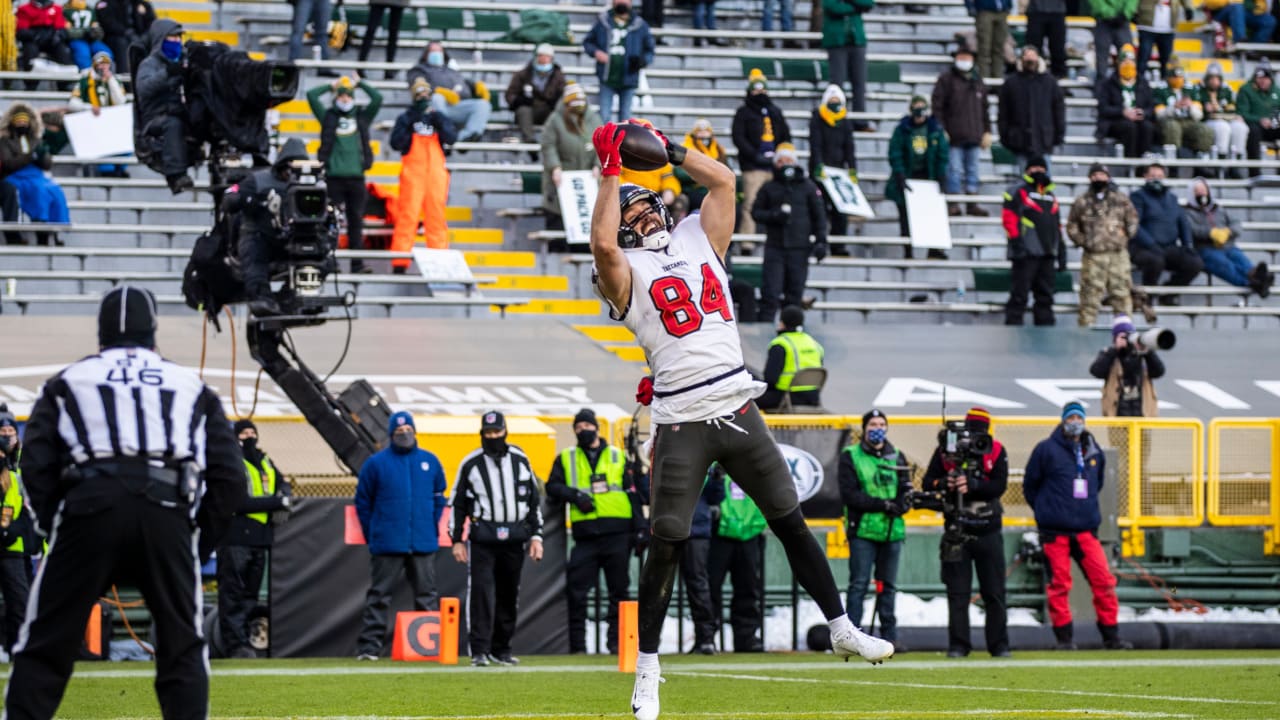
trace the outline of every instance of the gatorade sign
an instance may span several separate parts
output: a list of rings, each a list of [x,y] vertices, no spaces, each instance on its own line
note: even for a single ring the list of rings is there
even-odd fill
[[[396,616],[392,656],[392,660],[422,662],[438,662],[442,664],[456,664],[458,655],[459,600],[455,598],[441,598],[439,611],[411,612],[399,612]]]

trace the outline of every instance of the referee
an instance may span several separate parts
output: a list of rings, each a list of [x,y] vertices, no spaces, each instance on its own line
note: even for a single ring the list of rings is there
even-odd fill
[[[138,586],[156,624],[156,691],[164,720],[206,718],[209,711],[207,650],[200,624],[203,615],[198,566],[226,532],[234,508],[243,501],[246,482],[241,453],[218,398],[193,372],[162,359],[155,351],[156,310],[154,297],[146,290],[124,285],[105,294],[97,317],[100,352],[74,363],[46,382],[27,424],[21,470],[40,533],[49,536],[49,549],[33,585],[26,618],[17,643],[5,700],[8,720],[48,719],[55,715],[79,652],[84,622],[97,598],[115,581]]]

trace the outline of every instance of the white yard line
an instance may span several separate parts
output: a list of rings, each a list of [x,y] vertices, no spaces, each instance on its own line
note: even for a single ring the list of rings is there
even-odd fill
[[[899,720],[903,719],[942,720],[971,717],[1045,720],[1083,718],[1102,720],[1175,720],[1192,719],[1194,715],[1084,708],[1074,709],[987,709],[920,711],[857,711],[858,720]],[[500,714],[458,715],[380,716],[291,716],[291,720],[565,720],[633,717],[625,713],[580,715],[560,713],[506,713]],[[710,720],[760,717],[771,718],[777,717],[786,711],[683,712],[678,717]],[[817,711],[793,713],[794,718],[847,718],[850,714],[848,710],[834,711]],[[257,716],[213,716],[212,720],[264,720]]]

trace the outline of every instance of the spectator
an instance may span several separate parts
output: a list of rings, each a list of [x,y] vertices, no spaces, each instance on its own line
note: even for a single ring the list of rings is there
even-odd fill
[[[111,51],[103,41],[104,31],[96,19],[94,10],[86,5],[85,0],[68,0],[62,9],[66,23],[69,40],[69,47],[76,67],[82,71],[89,68],[94,55],[105,52],[109,58],[113,58]]]
[[[132,70],[128,49],[133,43],[146,39],[151,28],[157,17],[150,0],[98,0],[95,7],[95,16],[104,33],[103,40],[111,50],[118,72],[127,74]]]
[[[1006,306],[1005,325],[1023,325],[1029,289],[1034,297],[1033,315],[1035,326],[1054,326],[1053,297],[1055,282],[1055,260],[1058,271],[1066,271],[1067,251],[1061,232],[1060,208],[1053,191],[1055,187],[1047,171],[1046,162],[1041,158],[1034,157],[1028,160],[1021,182],[1005,192],[1002,222],[1008,241],[1008,256],[1012,263],[1010,296]]]
[[[765,32],[772,32],[774,28],[774,19],[775,13],[779,16],[781,31],[790,33],[794,28],[794,0],[763,0],[761,30]],[[781,41],[770,41],[774,48],[783,48],[785,44]]]
[[[1193,242],[1207,272],[1224,280],[1237,287],[1248,287],[1262,298],[1268,297],[1274,280],[1274,273],[1270,272],[1265,262],[1253,264],[1236,243],[1242,232],[1241,224],[1230,216],[1226,208],[1219,205],[1214,201],[1207,180],[1197,176],[1188,188],[1188,203],[1185,211],[1190,226]]]
[[[218,610],[223,656],[233,658],[255,658],[259,656],[250,643],[249,617],[259,604],[261,586],[268,563],[268,552],[274,541],[272,513],[289,510],[292,503],[292,490],[288,481],[258,445],[259,438],[256,426],[250,419],[235,421],[233,429],[241,446],[248,483],[247,490],[231,521],[230,529],[217,552]]]
[[[481,139],[491,113],[490,93],[485,83],[479,80],[472,82],[465,79],[439,41],[430,41],[419,62],[408,71],[408,81],[412,89],[416,79],[423,78],[435,92],[431,97],[431,104],[434,110],[448,118],[458,129],[457,143]]]
[[[370,553],[370,584],[362,617],[362,627],[357,642],[357,660],[378,660],[384,647],[388,626],[388,610],[394,589],[403,573],[412,587],[415,611],[438,610],[435,558],[439,545],[439,527],[445,505],[446,479],[440,462],[436,455],[418,446],[417,433],[412,414],[403,411],[394,413],[389,420],[390,444],[367,460],[360,469],[355,497],[356,512]]]
[[[768,94],[766,77],[758,69],[752,69],[748,78],[746,95],[743,104],[736,109],[732,124],[732,138],[737,151],[742,181],[742,214],[737,226],[739,233],[756,234],[756,227],[751,215],[757,193],[773,174],[773,159],[776,146],[782,143],[791,143],[791,132],[782,111],[772,101]]]
[[[1157,162],[1148,166],[1144,174],[1145,185],[1132,193],[1130,197],[1138,214],[1139,227],[1130,245],[1131,261],[1140,270],[1142,285],[1154,287],[1159,284],[1161,274],[1168,268],[1171,275],[1168,286],[1187,286],[1204,268],[1203,262],[1195,251],[1188,220],[1175,197],[1164,184],[1165,167]],[[1177,304],[1176,295],[1164,295],[1161,300],[1167,304]]]
[[[786,395],[790,393],[793,404],[819,408],[821,404],[819,388],[810,386],[795,386],[793,382],[795,374],[802,369],[823,367],[824,350],[821,344],[804,330],[804,313],[800,306],[792,304],[782,308],[777,328],[778,334],[769,345],[763,379],[768,388],[757,400],[757,405],[763,410],[773,410],[778,408]]]
[[[691,0],[692,8],[692,21],[694,29],[716,31],[715,10],[715,0]],[[724,40],[718,37],[709,38],[710,45],[723,46],[729,44]],[[694,37],[694,47],[702,47],[704,43],[704,37]]]
[[[774,178],[762,187],[752,207],[751,214],[756,223],[764,228],[766,237],[764,253],[762,286],[758,322],[772,322],[781,298],[782,306],[801,304],[808,273],[808,261],[811,256],[820,263],[828,254],[826,219],[822,198],[816,186],[804,174],[803,168],[798,164],[794,147],[788,143],[778,145],[774,159],[775,167]]]
[[[469,566],[468,605],[469,643],[472,656],[471,666],[514,665],[519,661],[511,655],[511,641],[516,626],[519,585],[526,542],[528,556],[536,562],[541,560],[543,554],[540,482],[530,467],[528,458],[520,448],[507,443],[507,430],[503,414],[492,410],[481,417],[481,446],[463,459],[453,488],[451,523],[452,552],[454,559]],[[465,545],[462,540],[464,523],[470,519],[469,540]]]
[[[764,593],[763,560],[765,549],[764,530],[768,525],[762,513],[749,496],[727,475],[719,464],[714,464],[707,481],[723,485],[724,491],[720,506],[720,517],[711,539],[708,566],[711,601],[718,625],[723,617],[722,589],[726,574],[731,581],[733,594],[730,609],[730,619],[734,640],[734,653],[763,652],[765,648],[762,635]]]
[[[1090,367],[1090,374],[1095,378],[1104,380],[1101,402],[1101,412],[1104,417],[1156,417],[1158,413],[1158,402],[1152,381],[1164,376],[1165,366],[1153,348],[1143,351],[1136,347],[1132,339],[1135,333],[1135,326],[1127,315],[1117,315],[1112,322],[1112,345],[1100,351]]]
[[[427,247],[441,249],[449,247],[445,213],[450,175],[445,163],[445,150],[458,139],[451,119],[432,104],[432,87],[426,80],[420,77],[414,80],[411,88],[412,104],[397,119],[390,137],[391,148],[402,154],[399,200],[395,214],[393,234],[390,249],[395,252],[409,252],[414,247],[418,224],[422,222]],[[410,264],[406,257],[392,260],[394,274],[405,274]]]
[[[558,196],[563,171],[593,170],[598,176],[599,162],[591,142],[592,132],[603,123],[598,113],[588,105],[587,96],[581,85],[571,82],[565,86],[559,109],[546,121],[541,138],[541,155],[543,170],[541,185],[547,230],[564,230]],[[562,239],[548,244],[548,251],[562,251],[567,247]]]
[[[19,68],[24,71],[31,71],[33,59],[43,55],[53,62],[65,65],[72,65],[72,56],[68,43],[69,39],[66,19],[61,8],[50,0],[31,0],[15,10],[16,38],[20,47]],[[27,81],[27,88],[33,90],[38,81]]]
[[[364,173],[373,165],[373,155],[370,138],[370,128],[383,102],[383,96],[372,85],[356,75],[356,85],[348,78],[341,78],[330,85],[321,85],[308,90],[307,99],[312,113],[321,123],[321,140],[316,159],[324,164],[327,194],[331,202],[343,208],[347,222],[348,249],[366,250],[363,234],[364,211],[368,195]],[[355,86],[364,91],[370,101],[363,108],[357,109],[354,94]],[[352,259],[351,273],[371,272],[360,259]],[[321,99],[327,91],[334,95],[333,105],[326,107]]]
[[[83,71],[80,78],[73,87],[68,104],[69,110],[73,112],[89,111],[96,116],[100,115],[102,107],[119,106],[126,104],[127,100],[121,84],[115,74],[111,71],[112,59],[109,53],[105,50],[95,53],[91,67]],[[96,166],[96,172],[101,176],[128,178],[129,175],[125,165],[104,163]]]
[[[10,657],[22,626],[30,590],[30,558],[39,547],[19,469],[21,442],[17,430],[17,420],[4,403],[0,403],[0,504],[0,589],[4,602],[3,627],[3,650]]]
[[[928,492],[944,492],[955,507],[954,516],[959,533],[945,532],[940,544],[942,581],[946,587],[949,614],[948,631],[949,638],[947,658],[966,657],[971,651],[969,612],[973,574],[975,569],[986,616],[985,637],[988,652],[994,657],[1010,657],[1005,586],[1005,552],[1002,537],[1002,507],[1000,501],[1008,485],[1008,456],[1000,442],[993,439],[990,450],[977,466],[962,471],[953,457],[944,457],[943,448],[935,449],[923,479],[922,489]],[[990,434],[991,413],[975,406],[965,416],[966,431],[977,434]]]
[[[660,28],[664,25],[665,4],[665,0],[642,0],[641,16],[646,23],[652,28]],[[656,40],[657,44],[666,44],[665,40],[659,39]]]
[[[1173,145],[1196,153],[1197,157],[1207,158],[1214,139],[1212,131],[1203,123],[1204,113],[1203,107],[1190,88],[1185,87],[1185,71],[1179,65],[1168,69],[1167,86],[1154,93],[1154,114],[1159,120],[1160,135],[1164,145]]]
[[[1122,49],[1117,70],[1104,80],[1098,90],[1098,137],[1109,137],[1122,144],[1125,157],[1134,158],[1142,157],[1151,151],[1156,134],[1154,100],[1151,88],[1139,72],[1131,45]]]
[[[1089,186],[1087,191],[1076,197],[1069,214],[1066,231],[1072,243],[1083,250],[1081,264],[1078,325],[1082,327],[1092,327],[1103,301],[1109,299],[1114,313],[1127,315],[1132,312],[1131,285],[1131,263],[1128,251],[1129,242],[1137,232],[1138,215],[1130,199],[1113,184],[1108,168],[1100,163],[1094,163],[1089,169]]]
[[[1246,143],[1247,157],[1251,160],[1261,159],[1261,144],[1264,140],[1269,143],[1280,140],[1280,92],[1275,88],[1273,75],[1268,65],[1259,65],[1254,71],[1252,80],[1240,89],[1237,99],[1237,110],[1248,126],[1248,134]],[[1250,175],[1255,176],[1261,173],[1260,168],[1250,168]]]
[[[1115,589],[1116,581],[1109,568],[1106,553],[1096,537],[1102,520],[1098,497],[1104,481],[1106,457],[1094,438],[1085,428],[1085,410],[1081,403],[1073,400],[1064,406],[1061,423],[1048,438],[1037,444],[1026,464],[1022,493],[1033,510],[1045,560],[1047,578],[1046,597],[1058,650],[1074,650],[1072,615],[1069,597],[1072,581],[1070,564],[1074,558],[1090,585],[1097,622],[1106,649],[1133,649],[1132,644],[1119,638],[1117,624],[1118,602]]]
[[[822,46],[827,50],[830,76],[829,81],[843,89],[849,82],[852,111],[863,114],[866,110],[866,78],[867,70],[866,49],[867,41],[862,15],[875,9],[875,0],[822,0],[823,13]],[[855,121],[855,129],[862,131],[874,131],[874,125],[864,119]]]
[[[976,42],[977,55],[976,64],[978,74],[984,78],[999,78],[1005,75],[1005,44],[1008,37],[1008,17],[1013,5],[1012,0],[965,0],[965,6],[969,16],[975,18]]]
[[[1214,62],[1209,65],[1202,81],[1193,90],[1193,96],[1202,106],[1206,119],[1205,123],[1214,135],[1213,147],[1218,158],[1227,158],[1236,159],[1245,157],[1249,127],[1236,111],[1236,99],[1229,85],[1225,84],[1220,63]]]
[[[714,129],[710,121],[704,118],[697,118],[690,133],[686,135],[682,144],[685,148],[703,153],[728,167],[727,153],[714,134]],[[708,188],[699,184],[681,167],[675,167],[675,174],[680,183],[690,212],[699,210]]]
[[[1138,28],[1139,41],[1137,58],[1139,74],[1146,76],[1153,46],[1159,54],[1159,78],[1167,78],[1168,74],[1177,24],[1184,12],[1183,0],[1139,0],[1137,14],[1134,21]]]
[[[331,50],[327,41],[327,28],[331,18],[331,0],[292,0],[293,8],[288,60],[309,59],[303,57],[303,42],[309,25],[311,29],[310,39],[319,49],[322,60],[330,60]],[[317,72],[323,76],[330,76],[337,71],[323,69]]]
[[[1236,52],[1236,44],[1244,42],[1268,43],[1276,26],[1276,18],[1270,14],[1266,0],[1249,0],[1248,5],[1242,0],[1208,0],[1204,6],[1212,12],[1215,21],[1231,29],[1231,38],[1226,48],[1227,53],[1232,54]]]
[[[1110,73],[1112,47],[1118,54],[1123,47],[1132,44],[1133,40],[1130,23],[1138,11],[1139,0],[1089,0],[1091,14],[1095,21],[1093,36],[1094,37],[1096,84],[1100,84]]]
[[[187,110],[183,100],[183,83],[182,70],[184,62],[183,28],[173,21],[167,19],[154,23],[150,30],[151,53],[140,62],[133,78],[135,94],[135,140],[135,151],[141,160],[162,172],[172,193],[176,195],[193,187],[193,181],[187,173],[191,156],[187,138]]]
[[[606,118],[616,117],[620,122],[630,118],[632,101],[639,83],[640,71],[654,62],[655,43],[648,24],[641,18],[632,14],[631,0],[614,0],[612,7],[602,12],[584,40],[584,51],[596,60],[596,75],[600,88],[599,102],[601,115]],[[613,103],[616,96],[618,103],[618,114],[613,116]]]
[[[950,149],[945,191],[953,196],[962,193],[977,195],[980,187],[979,169],[980,153],[991,148],[992,139],[987,88],[980,73],[974,70],[974,53],[967,45],[961,44],[953,54],[953,65],[938,76],[932,94],[932,103],[935,117],[939,118],[949,139]],[[990,214],[975,201],[967,204],[968,215],[985,218]],[[964,212],[958,202],[949,207],[950,216],[959,216]]]
[[[711,600],[710,583],[708,573],[711,539],[719,523],[722,511],[720,505],[724,497],[725,488],[723,483],[711,482],[709,477],[695,505],[689,536],[681,552],[680,572],[689,604],[691,618],[694,630],[694,646],[691,652],[704,655],[716,655],[715,639],[721,618],[717,614]]]
[[[879,409],[872,409],[862,416],[862,437],[860,442],[847,447],[839,454],[838,483],[846,510],[849,551],[849,585],[846,606],[855,625],[862,627],[862,615],[869,582],[874,571],[876,585],[874,613],[880,618],[882,638],[894,643],[896,653],[906,649],[898,643],[895,608],[898,568],[905,537],[904,515],[911,509],[909,497],[913,490],[910,465],[905,456],[887,440],[888,419]]]
[[[844,93],[838,85],[830,84],[824,91],[820,105],[816,108],[810,118],[809,133],[810,154],[808,163],[809,171],[824,196],[830,236],[847,236],[848,222],[847,217],[836,209],[834,204],[824,191],[820,182],[828,172],[847,173],[853,182],[857,182],[857,164],[855,144],[852,134],[853,124],[847,113]],[[847,255],[849,251],[842,245],[837,245],[836,254]]]
[[[364,36],[358,54],[358,61],[365,62],[371,54],[377,31],[381,26],[384,15],[388,16],[388,37],[385,58],[387,63],[395,63],[400,27],[404,12],[409,6],[409,0],[370,0],[369,5],[369,12]],[[387,69],[384,76],[388,80],[394,79],[397,70]]]
[[[506,103],[513,112],[520,132],[522,143],[534,143],[538,141],[538,131],[547,121],[563,96],[566,79],[560,64],[554,62],[554,48],[548,43],[541,43],[535,49],[533,59],[513,75],[505,94]]]
[[[1063,144],[1066,129],[1064,96],[1058,82],[1045,72],[1044,64],[1035,48],[1027,47],[1022,50],[1017,71],[1006,76],[999,92],[999,103],[997,124],[1002,145],[1017,155],[1018,163],[1024,166],[1031,156],[1039,157],[1044,161],[1046,170],[1052,172],[1052,154],[1055,148]]]
[[[905,193],[909,192],[908,181],[912,179],[931,180],[944,183],[948,173],[949,144],[943,128],[936,118],[928,114],[929,107],[927,98],[917,95],[910,100],[909,114],[903,117],[895,128],[889,142],[888,158],[891,172],[885,190],[885,196],[896,204],[899,215],[900,235],[907,238],[911,237]],[[927,257],[946,259],[943,251],[930,249]],[[911,247],[908,243],[905,256],[911,258]]]
[[[1066,14],[1067,8],[1065,0],[1029,0],[1026,12],[1027,16],[1026,41],[1028,45],[1034,47],[1038,52],[1042,52],[1047,41],[1050,62],[1050,74],[1056,79],[1062,79],[1067,76],[1066,57]]]
[[[11,104],[0,118],[0,179],[16,191],[19,206],[33,222],[65,224],[70,222],[67,202],[61,187],[44,173],[52,166],[51,154],[41,141],[42,127],[40,118],[31,106],[17,100]],[[54,231],[36,231],[37,241],[43,245],[61,245]]]

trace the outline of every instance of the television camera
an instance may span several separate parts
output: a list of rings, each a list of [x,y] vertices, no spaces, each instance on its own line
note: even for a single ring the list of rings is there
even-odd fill
[[[914,491],[909,498],[912,507],[938,511],[943,514],[944,524],[942,555],[944,560],[959,560],[962,546],[973,537],[969,532],[970,528],[985,525],[1001,511],[999,501],[969,501],[954,488],[932,491]],[[937,437],[939,455],[950,479],[963,475],[970,479],[985,474],[984,458],[995,447],[991,434],[968,428],[964,420],[945,421]]]

